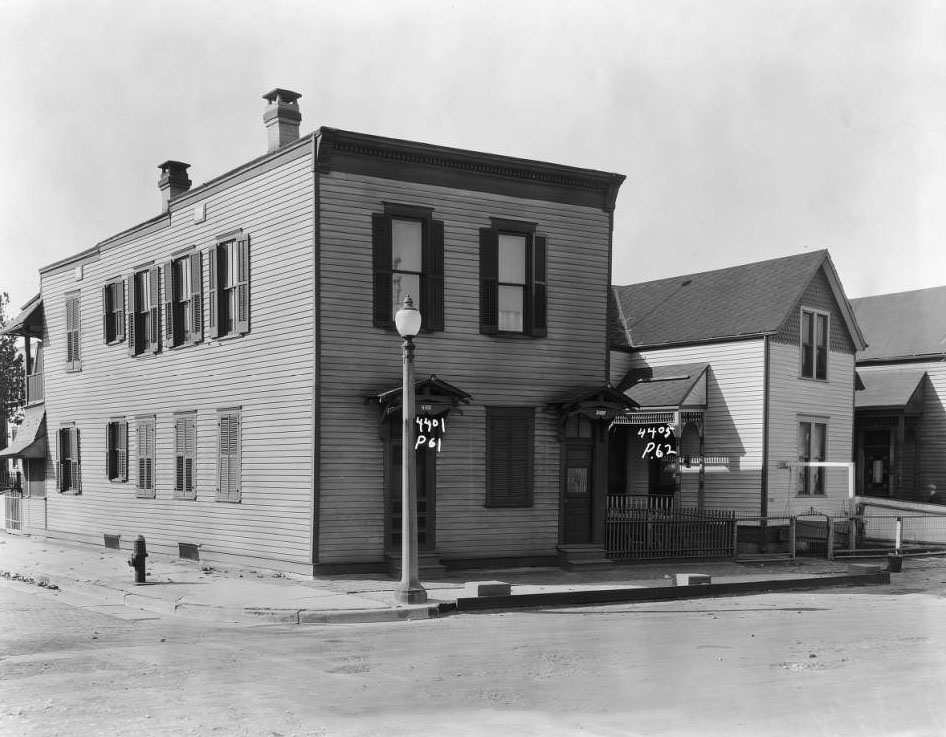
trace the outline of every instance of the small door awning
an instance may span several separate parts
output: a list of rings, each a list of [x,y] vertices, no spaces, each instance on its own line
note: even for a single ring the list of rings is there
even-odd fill
[[[41,339],[43,335],[43,322],[44,318],[43,303],[40,295],[36,295],[27,303],[13,321],[0,332],[9,335],[18,335]]]
[[[428,378],[417,380],[415,384],[415,410],[418,414],[435,415],[440,414],[462,404],[469,404],[472,400],[471,395],[431,374]],[[383,418],[401,411],[403,387],[397,386],[368,397],[367,402],[380,404]]]
[[[551,407],[558,411],[563,421],[572,415],[579,414],[590,419],[611,420],[615,417],[630,411],[636,408],[636,404],[625,395],[609,384],[579,388],[549,403]]]
[[[895,367],[878,367],[867,369],[858,369],[857,375],[863,388],[855,391],[855,410],[884,410],[901,412],[912,415],[922,415],[926,370]]]
[[[41,405],[34,407],[28,407],[25,411],[24,420],[17,429],[15,438],[6,448],[0,449],[0,457],[5,458],[11,457],[26,458],[45,458],[47,450],[45,411]]]
[[[627,397],[635,403],[641,412],[705,409],[707,398],[707,373],[710,363],[696,363],[631,369],[625,376],[619,387]]]

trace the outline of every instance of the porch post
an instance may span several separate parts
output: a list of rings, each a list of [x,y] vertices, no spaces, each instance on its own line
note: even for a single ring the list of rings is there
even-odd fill
[[[592,516],[591,543],[595,545],[606,545],[606,528],[607,500],[609,425],[608,421],[596,420],[594,424],[595,430],[595,439],[593,451],[592,490]]]

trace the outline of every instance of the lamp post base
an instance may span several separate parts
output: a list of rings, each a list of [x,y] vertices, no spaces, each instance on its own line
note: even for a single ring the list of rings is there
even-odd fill
[[[428,598],[426,590],[418,583],[407,585],[401,583],[396,588],[394,594],[396,601],[407,604],[418,604],[426,602]]]

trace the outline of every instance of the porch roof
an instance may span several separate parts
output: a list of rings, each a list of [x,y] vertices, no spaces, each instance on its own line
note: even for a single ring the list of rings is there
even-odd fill
[[[895,410],[910,414],[922,414],[922,409],[926,371],[914,368],[886,367],[878,367],[869,369],[858,369],[857,374],[863,388],[855,391],[855,410]]]
[[[0,450],[0,457],[41,458],[46,457],[47,447],[45,417],[45,410],[43,406],[26,407],[23,423],[17,429],[16,438],[5,448]]]
[[[43,332],[43,302],[40,295],[36,295],[25,305],[13,321],[2,330],[2,334],[27,336],[35,338],[42,338]]]
[[[625,376],[619,386],[627,397],[639,405],[641,411],[664,409],[706,408],[706,376],[710,363],[693,363],[631,369]]]
[[[418,411],[422,410],[425,403],[438,406],[430,408],[435,412],[462,404],[469,404],[473,397],[466,392],[432,374],[428,377],[415,381],[415,406]],[[366,403],[378,403],[382,408],[384,417],[400,410],[402,402],[401,396],[404,389],[400,385],[371,395],[366,399]]]

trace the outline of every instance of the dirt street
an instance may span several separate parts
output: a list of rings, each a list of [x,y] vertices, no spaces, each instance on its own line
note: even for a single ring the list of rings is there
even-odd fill
[[[910,560],[891,586],[589,608],[455,616],[437,620],[368,625],[226,627],[157,617],[116,607],[75,607],[53,592],[6,582],[0,584],[0,734],[12,737],[110,735],[207,735],[285,737],[308,735],[697,735],[946,735],[946,560]]]

